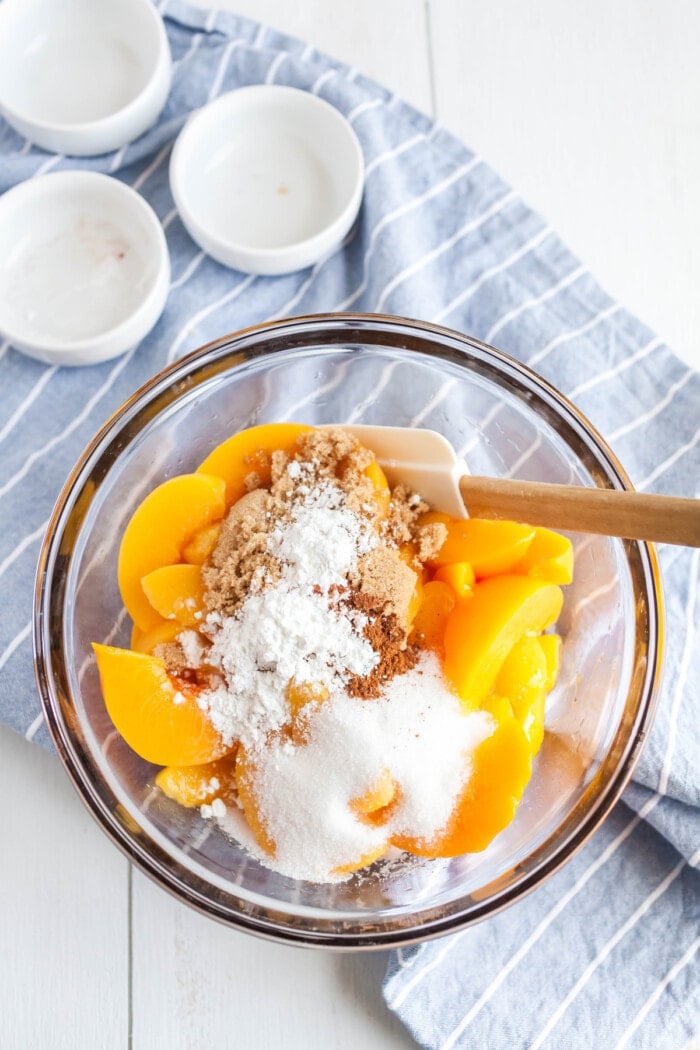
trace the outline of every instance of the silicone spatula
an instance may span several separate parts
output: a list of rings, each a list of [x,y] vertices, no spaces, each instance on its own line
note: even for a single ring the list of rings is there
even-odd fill
[[[338,424],[375,453],[391,484],[402,482],[419,493],[434,507],[456,517],[474,516],[515,520],[557,529],[700,547],[700,499],[643,494],[634,491],[575,486],[471,475],[464,460],[459,458],[449,442],[437,432],[425,429],[379,426]]]

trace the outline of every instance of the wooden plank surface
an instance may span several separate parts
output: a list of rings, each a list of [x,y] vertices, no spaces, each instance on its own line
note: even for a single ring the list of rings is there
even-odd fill
[[[537,207],[613,293],[700,368],[700,120],[699,7],[690,0],[572,4],[543,0],[535,6],[516,0],[419,0],[225,0],[224,6],[287,31],[359,68],[426,112],[431,112],[481,153]],[[251,1050],[325,1048],[398,1048],[413,1045],[381,1003],[379,987],[384,961],[382,956],[331,956],[268,944],[219,927],[178,904],[137,873],[129,879],[126,862],[88,817],[57,761],[0,729],[0,789],[5,802],[3,849],[0,853],[0,1047],[73,1050],[247,1047]]]
[[[386,965],[386,954],[330,954],[275,944],[231,930],[194,912],[163,892],[142,875],[135,873],[133,883],[133,1049],[138,1050],[166,1047],[170,1050],[191,1050],[196,1047],[279,1048],[338,1050],[379,1047],[389,1050],[408,1050],[414,1044],[399,1021],[388,1012],[381,998],[381,981]]]
[[[0,797],[3,801],[2,842],[0,856],[0,1047],[9,1050],[125,1050],[129,1027],[129,939],[127,862],[108,840],[81,804],[57,759],[2,728],[0,732]]]

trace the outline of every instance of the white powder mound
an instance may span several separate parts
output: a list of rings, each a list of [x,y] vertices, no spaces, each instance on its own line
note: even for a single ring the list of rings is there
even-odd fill
[[[332,609],[325,595],[298,591],[283,579],[280,583],[248,598],[236,616],[223,621],[208,655],[209,662],[223,670],[227,684],[203,695],[211,722],[227,741],[240,740],[248,747],[288,720],[287,687],[291,680],[323,684],[331,693],[353,674],[367,675],[379,660],[378,654],[358,632],[366,619],[355,614],[352,619]]]
[[[177,635],[177,640],[181,646],[187,667],[192,668],[198,668],[200,665],[204,649],[200,635],[195,630],[186,630]]]
[[[376,537],[371,534],[366,523],[345,506],[345,494],[335,485],[327,483],[310,491],[293,509],[293,521],[279,526],[272,531],[268,543],[268,550],[286,566],[285,577],[289,584],[303,589],[316,586],[327,594],[332,586],[344,584],[347,574],[355,567],[359,555],[367,553],[376,543]]]
[[[339,690],[352,674],[367,675],[378,662],[380,657],[361,633],[368,620],[363,615],[335,607],[329,589],[344,584],[348,573],[355,569],[359,555],[366,553],[376,540],[366,522],[347,508],[343,491],[329,481],[295,500],[292,520],[278,525],[269,536],[268,549],[281,563],[281,579],[248,596],[234,617],[208,616],[207,621],[212,642],[206,661],[223,673],[224,684],[199,696],[200,704],[227,743],[238,739],[250,747],[289,720],[286,689],[292,680],[324,685],[330,692]]]
[[[486,712],[465,713],[458,699],[446,685],[437,657],[427,653],[413,670],[391,680],[383,696],[374,700],[352,698],[340,691],[319,706],[310,722],[308,741],[302,746],[271,742],[257,750],[254,789],[262,819],[277,849],[274,860],[257,853],[268,866],[290,877],[312,881],[335,881],[334,869],[353,864],[384,846],[392,834],[407,834],[430,841],[446,824],[470,772],[470,757],[475,747],[494,731],[495,723]],[[400,801],[385,826],[375,827],[359,820],[349,803],[369,790],[385,769],[400,786]]]

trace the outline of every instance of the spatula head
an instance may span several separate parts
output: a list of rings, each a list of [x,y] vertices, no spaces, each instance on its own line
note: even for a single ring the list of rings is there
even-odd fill
[[[468,470],[465,462],[457,456],[450,443],[439,433],[428,429],[346,424],[337,424],[357,438],[361,444],[372,450],[391,484],[404,483],[408,488],[417,492],[433,507],[454,517],[463,518],[468,516],[459,488],[459,480]]]

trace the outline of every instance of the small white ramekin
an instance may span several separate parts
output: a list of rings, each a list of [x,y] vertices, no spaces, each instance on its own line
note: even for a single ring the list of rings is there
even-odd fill
[[[109,360],[134,346],[149,332],[161,314],[169,291],[170,267],[165,235],[154,211],[138,193],[115,178],[91,172],[69,171],[43,175],[20,184],[0,196],[0,336],[17,349],[48,364],[83,365]]]
[[[223,95],[191,116],[175,143],[170,165],[171,190],[182,221],[195,242],[219,263],[248,273],[275,275],[303,269],[336,250],[351,227],[361,206],[364,178],[364,161],[361,146],[351,126],[335,107],[309,92],[284,86],[262,85],[242,88]]]
[[[118,148],[138,137],[155,123],[167,99],[171,81],[172,67],[169,45],[161,17],[150,0],[4,0],[0,5],[0,112],[15,129],[41,148],[68,155],[79,156],[98,155]]]

